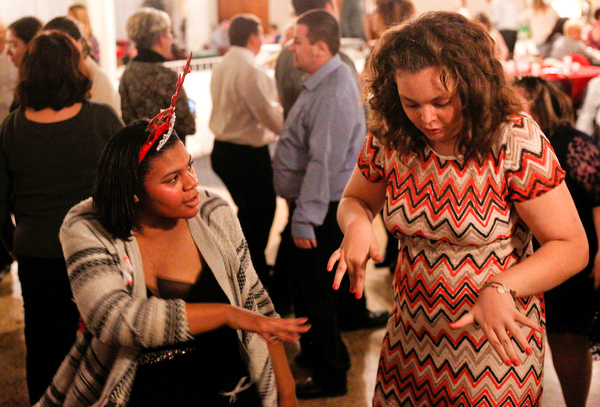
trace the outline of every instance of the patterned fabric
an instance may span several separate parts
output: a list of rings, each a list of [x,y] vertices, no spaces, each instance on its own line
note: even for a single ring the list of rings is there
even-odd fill
[[[171,102],[171,97],[175,91],[178,78],[178,74],[159,63],[145,62],[134,60],[129,63],[124,71],[119,84],[119,90],[121,101],[122,118],[126,125],[142,119],[151,119],[162,110],[168,108]],[[183,88],[177,101],[176,110],[177,118],[174,128],[180,138],[184,140],[186,135],[193,135],[196,131],[195,119],[190,110],[187,96]]]
[[[562,182],[564,174],[547,140],[533,121],[527,117],[515,116],[504,128],[492,151],[480,165],[473,159],[464,163],[455,157],[440,157],[428,148],[423,154],[399,155],[398,151],[385,149],[371,134],[367,138],[357,164],[365,177],[372,182],[385,182],[387,194],[384,216],[386,226],[399,240],[399,256],[393,282],[395,306],[387,328],[378,369],[373,406],[540,406],[541,400],[544,344],[540,335],[534,335],[531,329],[522,329],[535,353],[523,359],[520,366],[505,366],[477,326],[454,330],[447,326],[472,308],[485,281],[502,272],[531,254],[531,233],[521,221],[513,204],[539,196]],[[543,300],[540,295],[516,300],[517,309],[540,325],[544,323]]]
[[[95,218],[92,201],[89,199],[75,206],[66,217],[61,230],[61,237],[75,301],[86,325],[78,337],[76,343],[58,371],[51,385],[36,406],[126,406],[138,364],[137,359],[142,349],[168,346],[192,340],[187,321],[184,300],[166,300],[147,296],[141,256],[136,240],[124,241],[112,238]],[[200,213],[188,221],[188,227],[200,252],[232,304],[270,316],[277,317],[271,301],[253,269],[246,243],[234,213],[224,200],[217,195],[200,190]],[[264,407],[274,407],[277,403],[277,389],[266,342],[256,334],[237,331],[241,356],[248,366],[252,379],[256,384]]]

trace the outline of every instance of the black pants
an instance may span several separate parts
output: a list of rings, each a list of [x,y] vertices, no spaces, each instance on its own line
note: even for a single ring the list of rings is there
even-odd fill
[[[60,258],[43,258],[19,256],[18,261],[18,272],[24,303],[26,358],[26,369],[28,390],[31,404],[36,403],[51,383],[53,376],[73,345],[78,327],[79,314],[72,297],[65,261]]]
[[[273,185],[273,174],[271,164],[271,160],[267,146],[258,148],[219,141],[215,141],[211,157],[213,169],[223,182],[231,195],[238,209],[237,215],[248,244],[253,265],[263,285],[268,286],[269,280],[269,268],[266,261],[265,252],[276,209],[276,196]]]
[[[343,294],[345,298],[351,297],[356,301],[348,291],[349,285],[347,277],[338,292],[332,289],[335,271],[328,272],[326,266],[329,258],[342,242],[343,235],[336,221],[337,202],[331,202],[324,223],[315,229],[317,243],[317,247],[312,249],[300,249],[295,246],[291,232],[291,222],[290,220],[283,231],[277,259],[277,268],[286,267],[291,274],[294,287],[293,303],[296,317],[308,317],[311,329],[300,338],[301,352],[306,358],[313,372],[312,377],[319,385],[337,387],[346,385],[346,375],[350,365],[349,354],[339,331],[337,314],[338,294]],[[289,218],[291,221],[295,206],[291,205]]]
[[[519,33],[515,30],[499,30],[499,31],[503,38],[508,48],[511,59],[514,53],[514,52],[517,39],[517,34]]]

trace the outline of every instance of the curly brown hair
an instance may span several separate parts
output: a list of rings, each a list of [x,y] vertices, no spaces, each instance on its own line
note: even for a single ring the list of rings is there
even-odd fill
[[[371,55],[366,68],[364,98],[371,110],[368,127],[377,139],[388,148],[396,149],[403,153],[422,152],[426,145],[426,138],[410,120],[403,110],[397,88],[396,77],[398,69],[414,73],[429,67],[439,67],[442,71],[440,80],[446,89],[458,92],[462,106],[463,128],[458,136],[457,149],[466,159],[481,158],[489,152],[503,122],[507,121],[509,115],[519,113],[520,107],[513,90],[507,85],[502,65],[494,56],[494,42],[480,25],[471,21],[455,12],[427,12],[417,19],[392,28],[382,36]]]

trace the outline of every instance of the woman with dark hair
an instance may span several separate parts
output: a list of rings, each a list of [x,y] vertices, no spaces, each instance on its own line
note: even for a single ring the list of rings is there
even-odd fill
[[[253,268],[245,239],[235,213],[220,196],[199,189],[191,158],[173,128],[175,96],[170,107],[150,122],[140,121],[127,126],[110,140],[102,156],[92,198],[74,206],[65,219],[60,234],[75,301],[85,324],[74,346],[39,405],[156,406],[297,406],[294,383],[281,340],[296,341],[309,329],[305,319],[280,319]]]
[[[399,240],[399,256],[394,277],[395,305],[383,343],[373,406],[502,405],[539,406],[541,402],[544,353],[542,334],[544,322],[542,293],[568,279],[587,264],[587,240],[555,154],[536,123],[520,113],[519,103],[506,81],[502,66],[495,57],[492,39],[478,23],[472,22],[457,13],[433,12],[386,32],[371,55],[366,72],[366,99],[371,109],[369,131],[357,164],[338,209],[338,220],[345,235],[341,247],[331,256],[329,267],[339,260],[334,289],[346,271],[351,275],[351,291],[362,296],[367,260],[380,258],[371,220],[383,207],[385,225]],[[534,253],[531,244],[532,232],[542,244]]]
[[[24,17],[8,25],[6,37],[7,47],[7,52],[11,59],[14,65],[18,68],[22,61],[27,50],[29,43],[41,29],[42,25],[41,21],[34,17]]]
[[[18,260],[18,272],[23,294],[25,317],[25,339],[27,351],[27,382],[31,402],[36,402],[50,383],[53,375],[73,343],[78,324],[78,312],[73,302],[58,234],[63,218],[72,206],[90,195],[101,152],[111,135],[123,126],[116,113],[108,106],[91,103],[86,100],[91,84],[82,59],[72,40],[65,34],[51,31],[40,34],[33,39],[20,67],[18,85],[15,93],[21,107],[8,115],[0,129],[0,217],[3,243]],[[6,232],[12,228],[11,214],[17,219],[14,234]]]
[[[532,76],[514,78],[512,83],[522,101],[523,110],[531,115],[548,137],[562,166],[566,172],[566,183],[572,195],[587,236],[590,256],[587,266],[580,272],[562,284],[545,293],[546,319],[546,327],[548,343],[552,351],[552,361],[560,381],[563,393],[567,406],[585,406],[592,379],[592,355],[590,351],[590,335],[595,315],[598,311],[600,280],[600,255],[598,249],[598,236],[600,236],[600,149],[593,139],[573,127],[573,111],[571,98],[546,79]]]

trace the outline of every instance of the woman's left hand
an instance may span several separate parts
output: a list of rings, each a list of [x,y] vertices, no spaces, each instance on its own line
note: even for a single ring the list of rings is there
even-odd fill
[[[511,336],[528,356],[532,351],[520,325],[527,326],[539,332],[543,331],[542,327],[524,315],[516,308],[513,298],[510,293],[500,293],[491,286],[481,290],[479,296],[472,309],[457,321],[449,324],[451,328],[456,329],[463,328],[474,323],[478,324],[493,348],[507,365],[520,365],[520,359],[512,341]]]

